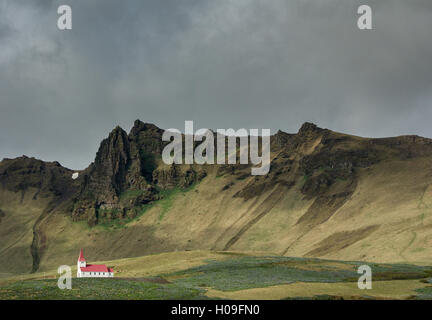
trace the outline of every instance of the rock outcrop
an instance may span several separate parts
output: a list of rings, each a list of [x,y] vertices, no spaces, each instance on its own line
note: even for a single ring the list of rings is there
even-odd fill
[[[177,188],[187,188],[205,178],[211,172],[216,172],[216,176],[232,176],[233,180],[225,190],[229,189],[238,182],[248,179],[246,185],[234,195],[247,200],[270,190],[277,184],[283,185],[289,188],[301,182],[301,192],[306,197],[333,197],[340,192],[332,187],[337,182],[343,181],[349,190],[345,196],[348,197],[356,184],[358,170],[367,167],[391,157],[406,159],[432,154],[432,140],[415,136],[378,139],[367,139],[347,135],[320,128],[312,123],[304,123],[296,134],[290,134],[280,131],[271,137],[271,166],[269,174],[262,176],[250,177],[251,164],[215,165],[216,169],[208,165],[165,165],[161,159],[162,151],[167,142],[162,141],[163,130],[152,124],[136,120],[129,134],[118,126],[101,143],[94,162],[86,169],[81,172],[77,180],[70,179],[72,171],[55,162],[49,163],[26,157],[3,160],[0,165],[0,181],[2,187],[15,192],[24,191],[31,187],[38,190],[33,197],[53,195],[62,204],[61,209],[70,213],[74,220],[85,220],[92,226],[97,224],[100,219],[121,219],[135,216],[140,207],[163,198],[163,190]]]
[[[427,169],[432,158],[432,140],[416,136],[375,139],[356,137],[321,128],[311,123],[304,123],[296,134],[279,131],[270,138],[271,154],[271,165],[269,173],[263,176],[251,176],[251,164],[196,165],[183,164],[167,165],[161,159],[162,150],[167,143],[162,140],[163,131],[154,125],[136,120],[129,134],[118,126],[101,143],[94,161],[87,169],[79,171],[78,179],[72,179],[73,171],[63,167],[58,162],[46,162],[25,156],[0,162],[0,230],[4,239],[8,239],[2,248],[4,257],[14,258],[17,252],[23,257],[31,253],[32,265],[30,270],[36,271],[52,257],[53,246],[63,253],[64,247],[56,241],[65,233],[70,234],[67,242],[87,243],[90,238],[96,250],[105,251],[114,246],[126,251],[117,257],[123,257],[181,249],[222,249],[249,248],[250,244],[260,249],[276,246],[281,254],[327,252],[324,245],[316,249],[307,242],[315,231],[323,229],[330,240],[334,227],[324,227],[338,221],[345,222],[342,235],[347,234],[358,227],[347,218],[359,214],[375,220],[385,214],[390,216],[389,221],[394,224],[400,217],[392,214],[399,207],[392,202],[402,200],[403,216],[408,209],[416,208],[406,220],[411,223],[410,228],[427,228],[426,220],[430,206],[430,173]],[[85,221],[92,227],[100,224],[116,231],[108,234],[98,229],[88,230],[77,224],[71,229],[80,229],[79,240],[75,241],[74,231],[64,227],[70,222],[66,215],[74,221]],[[361,233],[362,237],[371,236],[383,228],[365,226],[367,233]],[[22,239],[23,229],[26,233],[26,244],[15,245],[17,239]],[[127,226],[127,222],[145,212],[149,214]],[[409,195],[398,194],[396,199],[389,197],[400,188]],[[369,190],[377,190],[377,196],[369,192],[367,200],[362,198]],[[392,237],[396,235],[396,227],[387,231]],[[20,215],[32,223],[22,225]],[[192,185],[203,183],[190,194]],[[387,191],[387,180],[391,183],[392,191]],[[381,208],[379,214],[368,206]],[[430,238],[425,232],[422,242]],[[296,246],[307,246],[306,252]],[[421,236],[420,229],[411,229]],[[260,240],[263,233],[267,240]]]
[[[55,197],[65,199],[75,192],[78,187],[78,183],[71,183],[70,178],[73,172],[63,167],[57,162],[46,162],[25,156],[13,159],[4,159],[0,164],[0,183],[2,188],[14,192],[20,192],[23,194],[28,190],[32,189],[34,199],[41,197]]]

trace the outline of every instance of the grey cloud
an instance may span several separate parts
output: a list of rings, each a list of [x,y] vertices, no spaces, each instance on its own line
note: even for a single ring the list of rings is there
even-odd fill
[[[432,91],[432,43],[430,39],[432,4],[429,0],[368,0],[374,12],[374,31],[361,31],[356,28],[358,0],[328,0],[324,1],[298,0],[139,1],[75,0],[71,3],[73,11],[73,31],[62,32],[56,29],[56,7],[66,1],[8,1],[0,6],[0,19],[5,25],[0,27],[0,157],[11,157],[23,154],[56,161],[73,168],[83,168],[92,161],[101,139],[117,124],[128,130],[136,118],[167,128],[183,128],[185,120],[195,120],[197,127],[222,128],[267,128],[296,132],[303,121],[312,121],[323,127],[364,136],[387,136],[405,134],[417,134],[432,137],[430,124]]]

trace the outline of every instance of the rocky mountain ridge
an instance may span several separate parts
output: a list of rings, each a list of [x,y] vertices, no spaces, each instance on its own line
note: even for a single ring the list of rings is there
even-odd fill
[[[35,199],[41,194],[52,194],[61,210],[69,212],[75,220],[87,220],[90,226],[97,225],[99,214],[104,210],[115,210],[120,213],[111,218],[121,218],[126,216],[127,212],[137,206],[159,200],[161,196],[159,190],[178,187],[186,188],[204,178],[212,168],[208,165],[164,165],[161,160],[162,151],[167,142],[162,141],[163,130],[151,124],[136,120],[129,134],[118,126],[101,143],[94,162],[86,169],[82,171],[76,181],[70,179],[73,171],[63,167],[57,162],[48,163],[24,156],[16,159],[4,159],[0,166],[0,182],[2,187],[17,192],[22,192],[31,186],[40,190],[34,195]],[[302,176],[305,181],[302,190],[305,196],[314,196],[328,192],[335,180],[348,180],[347,186],[355,184],[356,169],[365,168],[385,159],[389,156],[386,148],[390,149],[394,158],[407,159],[432,154],[432,139],[415,136],[405,136],[389,138],[366,139],[333,132],[327,129],[322,129],[311,123],[304,123],[296,134],[290,134],[280,131],[271,137],[271,147],[272,155],[270,172],[267,176],[261,177],[257,176],[240,192],[235,196],[247,198],[256,196],[279,182],[290,187]],[[249,165],[215,165],[218,175],[230,174],[241,180],[249,177]],[[121,195],[130,190],[136,191],[136,196],[129,198],[128,204],[121,201]],[[344,148],[351,143],[357,143],[356,149]]]
[[[117,126],[101,143],[94,162],[80,172],[77,180],[71,178],[73,171],[63,167],[58,162],[46,162],[25,156],[0,162],[0,191],[5,194],[0,203],[0,229],[11,215],[7,206],[7,198],[17,194],[18,206],[35,206],[38,200],[47,202],[32,224],[33,234],[30,250],[33,258],[33,271],[39,269],[41,258],[51,245],[47,235],[48,221],[57,215],[69,217],[76,222],[84,221],[92,228],[108,221],[132,221],[150,206],[156,206],[176,190],[187,190],[203,182],[203,189],[224,182],[218,189],[212,189],[213,198],[224,197],[224,202],[216,205],[238,214],[245,209],[239,209],[243,202],[251,208],[238,217],[250,217],[243,223],[237,222],[221,231],[207,247],[229,250],[241,245],[244,235],[263,223],[268,215],[295,193],[295,198],[305,206],[301,214],[287,230],[298,230],[299,236],[287,241],[291,243],[280,250],[282,254],[287,254],[312,231],[329,223],[342,208],[346,207],[357,193],[368,172],[388,163],[415,163],[432,158],[432,139],[415,136],[405,136],[390,138],[364,138],[343,134],[320,128],[311,123],[304,123],[295,135],[279,131],[271,137],[271,166],[269,174],[262,176],[250,176],[250,165],[166,165],[161,160],[161,153],[167,142],[162,141],[163,130],[153,125],[136,120],[129,134]],[[204,208],[210,199],[203,195],[194,195],[197,201],[201,201]],[[149,240],[149,252],[165,251]],[[367,235],[376,231],[378,227],[372,225],[361,231]],[[191,210],[191,216],[199,215],[199,207],[191,207],[184,210]],[[219,208],[210,208],[217,224]],[[212,232],[216,228],[209,225],[202,232]],[[304,254],[321,252],[319,247]],[[189,239],[182,247],[188,248]],[[198,242],[194,248],[201,248]],[[160,221],[165,213],[160,213]]]

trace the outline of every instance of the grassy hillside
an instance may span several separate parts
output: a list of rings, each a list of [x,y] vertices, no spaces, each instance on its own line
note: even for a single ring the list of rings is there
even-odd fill
[[[94,260],[116,260],[166,252],[201,250],[251,252],[264,252],[269,255],[432,265],[432,140],[414,136],[378,139],[368,139],[337,133],[305,123],[297,134],[278,133],[272,137],[271,171],[266,176],[250,176],[250,166],[238,165],[164,165],[160,159],[162,129],[137,121],[129,134],[117,126],[102,143],[95,160],[75,181],[71,179],[71,171],[54,162],[49,163],[26,157],[5,160],[0,163],[0,276],[52,270],[63,264],[74,265],[80,248]]]
[[[1,241],[0,248],[0,277],[12,274],[29,273],[32,268],[32,257],[30,248],[33,240],[33,226],[48,204],[50,200],[49,198],[33,200],[33,196],[38,190],[32,189],[25,193],[16,193],[0,189],[0,200],[1,206],[4,216],[0,222],[0,237]]]
[[[302,181],[289,189],[282,185],[276,185],[270,190],[255,198],[246,200],[232,197],[254,178],[246,179],[223,191],[224,187],[232,182],[233,177],[210,175],[193,187],[181,192],[173,192],[165,199],[143,208],[142,213],[135,218],[103,223],[91,228],[84,222],[74,222],[65,215],[58,213],[45,217],[40,226],[46,244],[41,257],[40,271],[49,270],[61,264],[74,264],[79,248],[85,248],[86,254],[96,260],[115,259],[179,250],[210,250],[261,251],[271,254],[385,262],[411,262],[432,264],[430,246],[432,237],[431,218],[432,190],[429,186],[432,168],[428,159],[420,159],[413,162],[392,161],[361,172],[356,190],[347,202],[337,210],[323,223],[311,226],[298,224],[298,220],[305,214],[316,199],[306,199],[301,193]],[[6,215],[0,226],[3,241],[2,246],[1,273],[23,273],[31,270],[30,246],[32,238],[32,227],[46,202],[34,201],[30,193],[26,193],[24,199],[12,200],[19,195],[4,194]],[[13,261],[16,267],[9,269],[9,261]]]

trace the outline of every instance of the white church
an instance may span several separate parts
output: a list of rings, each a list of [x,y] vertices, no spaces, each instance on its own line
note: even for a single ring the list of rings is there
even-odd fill
[[[83,250],[81,248],[77,263],[77,276],[78,278],[85,277],[113,277],[114,273],[112,268],[109,268],[105,265],[103,265],[87,264],[83,254]]]

